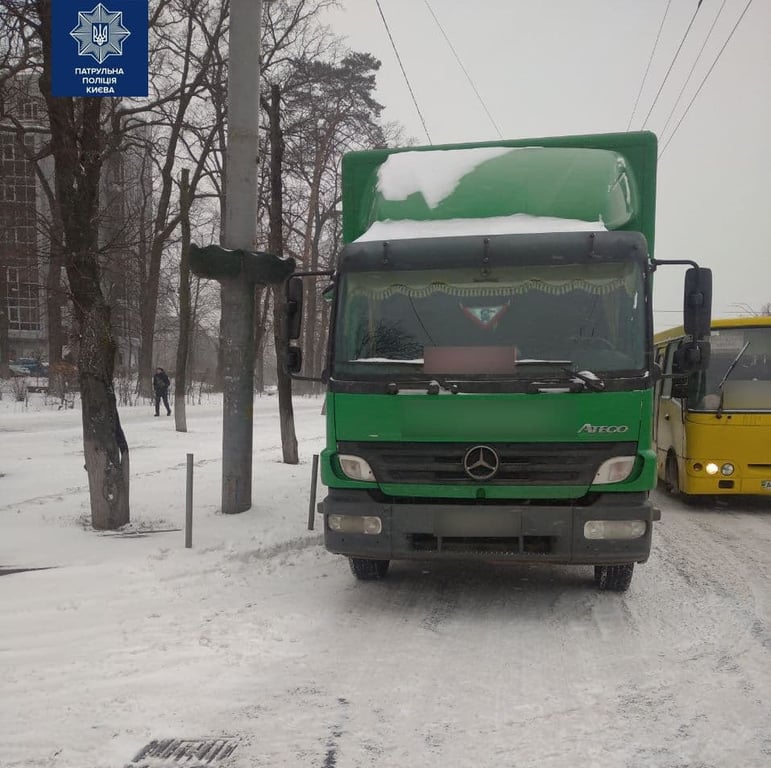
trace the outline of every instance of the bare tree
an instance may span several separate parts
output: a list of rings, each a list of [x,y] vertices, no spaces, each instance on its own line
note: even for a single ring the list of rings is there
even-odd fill
[[[172,0],[164,12],[158,14],[155,30],[159,69],[152,81],[156,89],[155,102],[150,111],[150,122],[162,126],[162,144],[158,149],[157,177],[159,181],[154,212],[149,258],[143,278],[141,310],[142,328],[139,373],[140,393],[149,397],[162,256],[164,249],[180,222],[180,209],[174,206],[174,196],[176,183],[174,169],[183,146],[183,136],[208,78],[208,71],[226,35],[229,4],[207,0]],[[191,191],[195,189],[206,167],[206,160],[220,128],[215,120],[204,128],[190,182]],[[136,110],[143,123],[148,121],[148,111]],[[170,81],[169,67],[174,74]]]
[[[179,272],[179,335],[175,371],[175,396],[174,407],[176,431],[187,432],[185,398],[189,344],[191,332],[191,301],[189,253],[191,240],[190,229],[190,196],[189,169],[183,169],[180,187],[180,217],[182,233],[181,254]]]
[[[282,162],[284,147],[280,124],[280,88],[276,85],[272,85],[270,102],[263,105],[268,108],[270,119],[271,173],[270,224],[269,251],[275,255],[283,256],[283,210],[282,187]],[[282,443],[283,461],[288,464],[297,464],[299,460],[292,401],[292,382],[279,359],[277,368],[280,426]],[[283,319],[286,304],[282,284],[272,288],[274,313],[273,320],[275,348],[279,357],[288,340]]]
[[[120,423],[113,384],[115,346],[110,319],[110,311],[101,289],[98,253],[99,184],[106,145],[102,124],[103,99],[97,98],[52,97],[51,92],[51,0],[36,0],[37,29],[42,46],[42,66],[41,91],[47,103],[54,168],[56,198],[64,233],[63,260],[69,281],[78,333],[78,374],[81,396],[85,464],[88,475],[93,526],[98,529],[114,529],[129,522],[129,449]]]
[[[354,149],[371,148],[385,143],[385,133],[378,120],[382,107],[374,98],[375,74],[381,64],[369,54],[348,52],[337,61],[304,61],[298,63],[286,95],[288,116],[285,131],[288,148],[290,185],[301,192],[295,200],[303,208],[291,230],[298,249],[297,258],[308,271],[331,268],[340,239],[339,207],[341,200],[340,164],[343,153]],[[320,376],[323,363],[322,328],[325,322],[325,304],[319,301],[320,291],[324,286],[319,284],[307,292],[303,344],[307,359],[305,370],[309,376]]]

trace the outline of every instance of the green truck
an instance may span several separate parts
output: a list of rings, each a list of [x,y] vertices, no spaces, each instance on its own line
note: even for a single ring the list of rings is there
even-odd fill
[[[343,242],[326,296],[333,302],[326,371],[327,444],[320,457],[322,480],[329,492],[317,507],[323,518],[326,549],[347,556],[357,579],[383,579],[392,559],[461,559],[592,565],[599,589],[626,591],[636,563],[649,559],[653,523],[661,516],[648,497],[656,481],[656,454],[652,439],[655,383],[661,375],[653,361],[652,276],[659,263],[691,264],[685,279],[684,319],[689,332],[679,356],[681,371],[699,368],[707,357],[712,274],[689,261],[664,262],[653,260],[657,143],[653,133],[638,132],[350,152],[343,160]],[[288,336],[299,339],[303,274],[288,280]],[[301,372],[301,349],[289,346],[286,365],[294,373]]]

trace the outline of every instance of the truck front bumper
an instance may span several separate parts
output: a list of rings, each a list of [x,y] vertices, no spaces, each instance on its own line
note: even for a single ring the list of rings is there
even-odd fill
[[[660,518],[660,511],[651,505],[646,493],[620,494],[601,494],[591,505],[569,504],[502,504],[390,502],[378,502],[365,490],[346,490],[330,489],[327,498],[318,504],[318,512],[324,516],[325,547],[331,552],[355,557],[387,560],[410,559],[481,559],[582,564],[618,564],[647,561],[650,552],[652,523]],[[591,521],[644,521],[644,533],[636,538],[586,538],[584,525]],[[329,515],[342,516],[346,519],[364,517],[380,519],[380,533],[344,532],[330,529]]]

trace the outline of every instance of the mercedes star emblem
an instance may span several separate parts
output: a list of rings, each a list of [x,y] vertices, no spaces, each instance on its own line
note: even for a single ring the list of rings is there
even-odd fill
[[[464,469],[467,475],[472,479],[478,481],[483,481],[488,480],[495,476],[498,471],[500,464],[499,458],[495,450],[488,446],[484,445],[477,445],[467,450],[464,457],[463,462]]]

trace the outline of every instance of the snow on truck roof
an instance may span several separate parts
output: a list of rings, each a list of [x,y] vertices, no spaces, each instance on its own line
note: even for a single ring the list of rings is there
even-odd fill
[[[589,222],[581,220],[519,214],[508,216],[472,219],[454,219],[425,221],[411,220],[393,220],[374,222],[366,232],[354,242],[456,236],[472,236],[579,231],[607,231],[602,221]]]
[[[454,191],[463,178],[484,162],[516,150],[509,147],[480,147],[452,150],[416,151],[398,153],[390,156],[378,169],[378,188],[383,197],[389,200],[406,200],[412,193],[420,192],[430,208],[434,208]]]
[[[555,150],[536,146],[489,146],[441,150],[398,152],[387,157],[377,170],[376,190],[381,203],[381,213],[397,213],[374,221],[356,242],[430,237],[585,231],[607,231],[601,213],[595,208],[596,219],[592,220],[518,212],[501,211],[499,204],[494,204],[490,216],[480,216],[478,207],[467,216],[447,215],[451,211],[457,214],[457,206],[452,206],[452,200],[461,190],[463,184],[470,184],[480,196],[499,200],[511,196],[513,188],[534,190],[533,160],[525,160],[525,156],[539,155],[548,162],[547,156],[554,157]],[[482,181],[469,181],[478,169],[493,160],[501,160],[509,168],[500,177],[482,177]],[[396,212],[386,206],[406,201],[411,197],[418,199],[418,208],[413,208],[408,204]],[[583,150],[583,154],[604,155],[606,164],[611,157],[615,169],[615,155],[601,150]],[[570,173],[575,164],[571,159],[564,162]],[[576,150],[556,149],[565,157]],[[558,186],[566,186],[564,177],[560,177]],[[538,191],[531,191],[532,198],[538,196]]]

